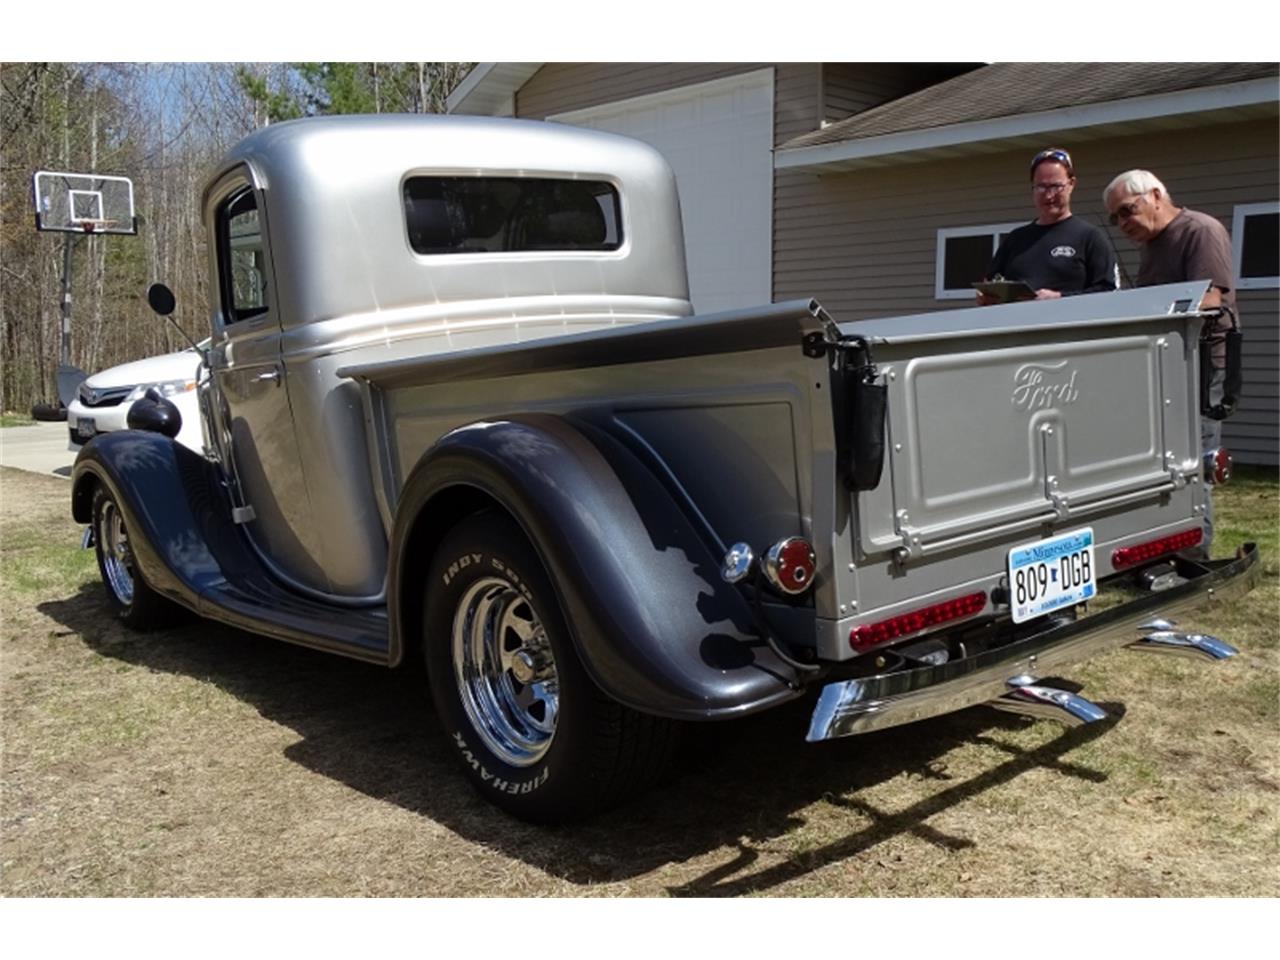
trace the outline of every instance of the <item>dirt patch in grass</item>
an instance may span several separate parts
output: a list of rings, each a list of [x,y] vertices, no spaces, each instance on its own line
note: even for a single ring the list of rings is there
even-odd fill
[[[80,531],[69,517],[69,486],[61,479],[0,470],[0,702],[3,706],[1,893],[7,896],[1265,896],[1280,895],[1280,757],[1275,480],[1265,476],[1218,493],[1220,524],[1262,540],[1266,572],[1262,586],[1224,619],[1219,634],[1244,652],[1218,667],[1116,651],[1071,673],[1120,719],[1071,731],[982,708],[882,733],[817,745],[805,745],[806,703],[703,732],[672,782],[581,827],[547,830],[514,822],[479,799],[458,773],[417,675],[393,673],[201,622],[144,636],[111,621],[91,553],[78,551]]]

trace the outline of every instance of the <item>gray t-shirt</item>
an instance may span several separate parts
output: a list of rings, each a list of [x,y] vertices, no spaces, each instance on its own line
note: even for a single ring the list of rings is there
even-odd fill
[[[1161,232],[1141,247],[1137,283],[1139,287],[1194,280],[1210,280],[1220,291],[1223,304],[1235,310],[1236,300],[1233,273],[1233,259],[1230,236],[1217,218],[1184,207]],[[1213,357],[1216,367],[1225,364],[1225,343],[1214,343]],[[1230,330],[1231,324],[1224,316],[1218,323],[1218,330]]]

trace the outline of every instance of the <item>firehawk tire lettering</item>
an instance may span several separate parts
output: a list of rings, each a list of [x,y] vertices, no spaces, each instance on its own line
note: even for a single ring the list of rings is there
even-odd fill
[[[491,773],[467,746],[466,740],[461,732],[455,732],[454,739],[463,756],[464,761],[479,774],[481,780],[496,790],[513,795],[531,794],[549,780],[549,767],[545,768],[530,781],[508,781]]]

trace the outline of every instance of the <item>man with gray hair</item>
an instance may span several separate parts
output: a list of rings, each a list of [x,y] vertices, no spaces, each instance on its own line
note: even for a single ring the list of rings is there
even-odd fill
[[[1119,174],[1104,190],[1103,198],[1112,224],[1119,227],[1126,237],[1141,249],[1137,287],[1194,280],[1208,280],[1212,283],[1201,303],[1201,309],[1223,308],[1212,331],[1211,356],[1213,369],[1209,384],[1208,404],[1221,416],[1226,372],[1225,334],[1233,328],[1232,318],[1236,316],[1233,260],[1230,236],[1221,223],[1212,216],[1175,205],[1163,183],[1148,170],[1136,169]],[[1202,450],[1211,450],[1220,446],[1221,420],[1207,415],[1201,417]],[[1205,510],[1208,523],[1204,548],[1206,556],[1212,536],[1212,502],[1206,485]]]

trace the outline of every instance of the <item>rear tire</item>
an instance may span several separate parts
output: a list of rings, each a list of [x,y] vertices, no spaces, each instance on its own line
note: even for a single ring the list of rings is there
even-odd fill
[[[563,822],[590,816],[643,791],[665,770],[674,744],[673,721],[638,713],[609,698],[590,680],[577,655],[548,576],[521,529],[506,516],[490,511],[464,519],[445,537],[431,564],[427,592],[424,650],[430,688],[440,719],[472,782],[484,797],[520,819],[543,823]]]
[[[154,591],[146,582],[136,564],[123,514],[114,496],[101,485],[95,492],[92,505],[92,519],[97,562],[110,605],[118,618],[131,628],[144,631],[170,625],[179,619],[182,609]]]

